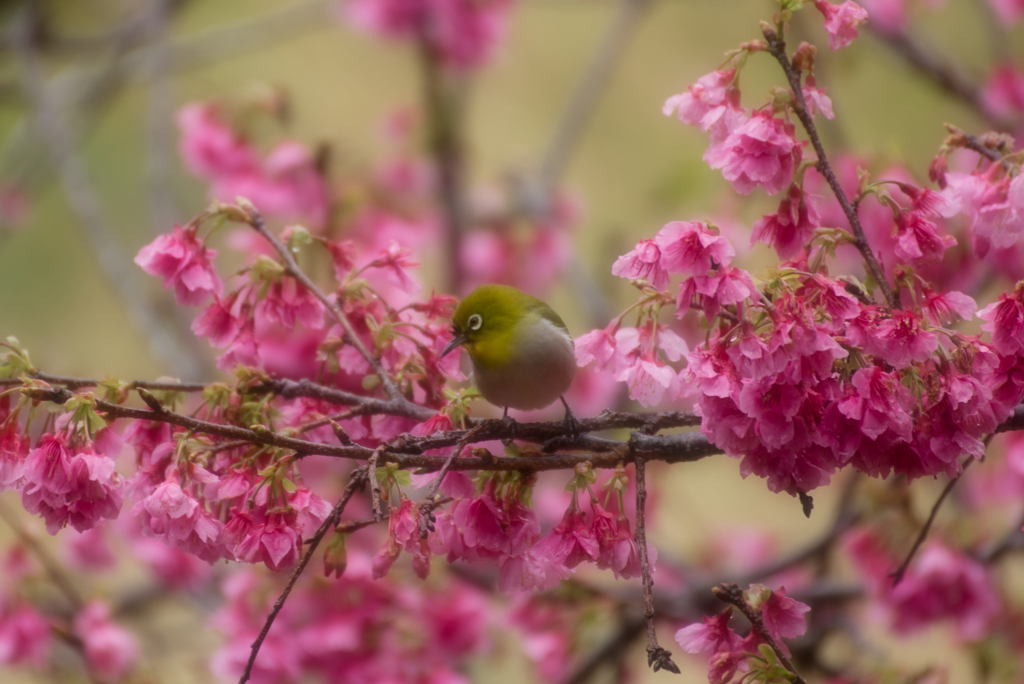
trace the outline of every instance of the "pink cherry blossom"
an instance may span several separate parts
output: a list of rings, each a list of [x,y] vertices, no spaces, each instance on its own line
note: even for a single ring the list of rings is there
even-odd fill
[[[992,336],[992,343],[996,350],[1005,355],[1024,355],[1024,285],[1018,283],[1011,294],[1002,293],[997,301],[980,310],[977,315],[985,322],[981,326],[982,330],[990,332]]]
[[[475,3],[464,0],[355,0],[344,4],[343,14],[355,27],[385,38],[413,41],[421,36],[445,65],[462,69],[480,67],[490,59],[504,35],[510,1],[504,0],[489,0],[483,3]]]
[[[264,297],[255,305],[254,316],[258,326],[276,323],[288,329],[294,328],[297,321],[309,329],[318,330],[324,327],[325,305],[299,281],[287,276],[283,276],[273,280],[267,289]],[[216,337],[223,339],[231,325],[212,320],[210,326]],[[213,344],[214,335],[209,335]]]
[[[41,668],[45,665],[51,644],[51,628],[45,618],[29,604],[10,596],[2,595],[0,599],[0,664],[7,666],[30,665]]]
[[[196,336],[208,338],[211,345],[221,348],[228,346],[236,339],[242,327],[242,322],[231,312],[237,301],[237,292],[224,299],[218,297],[192,322],[191,329]]]
[[[174,477],[165,481],[153,490],[151,494],[134,505],[132,514],[139,517],[144,535],[159,539],[170,546],[176,546],[211,563],[225,556],[224,541],[222,537],[224,526],[221,521],[211,516],[193,496],[181,488]]]
[[[813,117],[818,111],[827,119],[833,119],[834,115],[832,107],[832,101],[825,93],[825,89],[817,89],[813,74],[809,74],[806,78],[802,93],[808,108]]]
[[[858,35],[858,27],[868,19],[868,12],[852,1],[848,0],[840,5],[834,5],[827,0],[814,0],[815,7],[824,15],[825,23],[825,28],[829,35],[829,47],[833,50],[837,50],[851,43]]]
[[[536,557],[542,558],[554,565],[570,570],[576,567],[582,562],[596,562],[600,553],[599,544],[586,520],[586,514],[573,505],[565,513],[561,521],[549,534],[537,541],[532,550]]]
[[[123,479],[114,470],[114,461],[107,457],[96,454],[89,443],[79,450],[71,450],[62,434],[53,435],[47,434],[42,437],[37,447],[29,452],[24,464],[24,484],[22,490],[22,503],[28,511],[41,515],[46,522],[47,530],[52,534],[69,524],[81,532],[96,526],[103,519],[115,519],[120,512],[122,503]]]
[[[908,24],[907,0],[862,0],[863,8],[868,14],[872,27],[884,34],[899,35],[905,32]],[[927,2],[935,0],[924,0]]]
[[[380,256],[372,262],[372,266],[384,270],[395,285],[408,294],[414,294],[423,288],[408,274],[408,269],[417,268],[420,264],[413,257],[412,253],[407,249],[403,248],[397,241],[392,240],[387,249],[382,251]]]
[[[881,598],[890,611],[893,629],[898,633],[911,634],[939,620],[948,619],[952,621],[958,638],[964,641],[979,641],[987,636],[1002,603],[987,569],[981,563],[938,542],[931,542],[921,552],[904,577],[903,581]]]
[[[232,511],[231,518],[225,526],[223,534],[229,540],[232,555],[239,560],[252,563],[264,562],[270,570],[281,571],[289,569],[298,561],[301,536],[296,528],[289,524],[284,515],[278,513],[268,514],[253,514],[244,510]]]
[[[66,541],[63,554],[69,566],[84,571],[97,571],[111,568],[116,565],[116,559],[108,543],[103,527],[97,527],[82,533],[65,533]]]
[[[1011,63],[996,64],[982,90],[981,96],[984,107],[992,116],[999,118],[1010,118],[1024,112],[1024,75]]]
[[[207,584],[212,574],[212,567],[200,558],[180,548],[168,546],[163,541],[141,537],[132,539],[131,548],[132,553],[144,566],[148,568],[159,581],[171,589],[180,590],[197,590]]]
[[[918,213],[901,212],[896,219],[897,235],[897,243],[894,254],[900,259],[908,263],[917,263],[930,260],[941,260],[946,249],[956,245],[956,239],[950,235],[940,235],[936,224]]]
[[[922,308],[928,317],[929,321],[936,326],[949,326],[958,319],[968,321],[973,318],[978,309],[977,305],[974,299],[960,292],[953,291],[942,293],[936,292],[924,286]]]
[[[645,407],[659,404],[667,391],[671,394],[678,394],[678,381],[676,372],[670,367],[666,365],[651,352],[646,352],[636,357],[634,361],[616,374],[615,379],[628,385],[630,398],[635,400]]]
[[[624,278],[633,280],[640,279],[647,279],[656,289],[663,290],[669,285],[669,274],[663,269],[661,251],[657,243],[653,240],[641,240],[633,250],[619,257],[614,263],[611,270],[612,274]]]
[[[412,565],[418,577],[425,579],[430,573],[430,553],[427,540],[420,538],[420,513],[418,504],[404,497],[398,506],[393,506],[390,512],[388,540],[373,559],[373,579],[379,579],[385,576],[403,549],[413,556]]]
[[[238,560],[253,563],[264,562],[272,571],[281,571],[291,568],[299,559],[304,535],[311,534],[330,512],[330,505],[304,486],[298,486],[282,500],[273,498],[269,492],[270,486],[264,486],[251,498],[239,503],[231,509],[228,521],[222,532],[230,553]]]
[[[755,431],[762,444],[770,448],[778,448],[787,444],[793,439],[795,428],[793,419],[799,410],[804,391],[799,387],[778,383],[773,378],[764,378],[757,381],[746,381],[738,397],[738,406],[742,412],[754,419]]]
[[[768,632],[780,647],[784,653],[789,654],[784,638],[794,638],[804,634],[807,628],[805,614],[811,610],[809,606],[786,595],[785,587],[771,590],[764,586],[755,584],[750,587],[749,591],[753,601],[760,612],[764,624]]]
[[[807,195],[803,193],[800,187],[794,184],[790,186],[788,194],[780,203],[778,210],[775,214],[764,215],[761,219],[754,223],[750,243],[763,242],[774,247],[780,259],[790,259],[806,246],[820,222],[816,207]]]
[[[701,623],[694,623],[678,630],[675,634],[675,640],[685,652],[693,654],[710,652],[714,653],[734,651],[739,649],[742,639],[727,625],[734,611],[729,607],[720,614],[713,616],[704,616]]]
[[[326,220],[328,208],[327,191],[324,180],[315,160],[305,145],[295,141],[283,141],[273,148],[258,165],[240,172],[216,175],[210,178],[212,182],[210,192],[212,198],[231,203],[238,196],[250,198],[263,213],[280,216],[289,219],[306,218],[315,226],[322,226]]]
[[[426,421],[417,425],[411,432],[411,434],[421,436],[426,436],[434,434],[438,432],[452,430],[454,426],[450,417],[447,413],[438,412]]]
[[[675,113],[680,121],[690,125],[699,126],[704,132],[708,133],[712,143],[721,142],[736,128],[748,119],[747,111],[740,106],[740,93],[736,85],[736,68],[711,72],[702,77],[685,91],[669,98],[665,101],[662,111],[665,116],[670,116]]]
[[[796,164],[801,160],[801,144],[796,139],[793,125],[781,119],[773,117],[769,108],[757,112],[745,123],[733,130],[721,143],[714,144],[705,152],[704,159],[713,169],[722,169],[724,178],[731,182],[735,191],[744,194],[749,194],[759,184],[772,196],[790,184]]]
[[[661,250],[661,265],[665,272],[695,276],[706,276],[713,267],[729,266],[735,254],[735,250],[726,238],[710,228],[703,222],[672,221],[664,225],[655,236],[654,241]]]
[[[177,122],[180,132],[179,151],[187,167],[193,174],[205,178],[213,178],[231,174],[247,172],[258,164],[258,152],[240,135],[223,123],[215,105],[197,102],[183,106],[177,113]]]
[[[615,330],[604,329],[594,330],[579,337],[574,340],[574,348],[578,366],[583,367],[595,362],[598,369],[606,368],[613,358],[616,352]],[[609,328],[615,328],[614,324],[610,324]]]
[[[992,178],[1000,169],[1000,165],[993,165],[990,170],[980,175],[950,172],[945,175],[947,186],[942,194],[946,204],[942,210],[943,216],[948,217],[963,214],[969,218],[972,244],[976,258],[983,258],[991,248],[1005,249],[1019,242],[1024,234],[1024,176],[1018,175],[1012,179],[1005,177],[1000,179]]]
[[[74,621],[74,629],[77,636],[81,639],[90,671],[104,680],[115,681],[124,678],[134,666],[138,658],[138,647],[134,638],[126,631],[111,621],[109,608],[104,603],[94,602],[88,605],[77,614]]]
[[[11,395],[0,396],[0,492],[18,486],[23,476],[24,460],[29,450],[29,440],[21,435],[21,426],[17,416],[10,411]]]
[[[216,251],[207,248],[198,240],[195,229],[176,226],[170,235],[162,235],[140,250],[134,260],[146,273],[163,278],[164,288],[173,287],[178,304],[189,305],[202,304],[209,295],[219,296],[223,286],[220,278],[213,269],[211,261],[216,255]]]
[[[912,312],[898,310],[893,312],[891,318],[880,322],[877,327],[878,340],[884,345],[884,359],[897,369],[905,368],[913,362],[923,362],[929,359],[938,347],[938,341],[935,334],[923,328],[924,321]]]

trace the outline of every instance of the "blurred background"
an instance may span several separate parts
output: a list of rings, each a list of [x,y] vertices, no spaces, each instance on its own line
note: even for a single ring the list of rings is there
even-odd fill
[[[45,0],[0,2],[0,334],[16,336],[31,352],[34,363],[54,374],[90,377],[216,379],[212,352],[186,333],[193,312],[180,312],[169,294],[130,261],[142,246],[202,211],[207,204],[207,183],[188,174],[177,152],[176,110],[190,101],[272,102],[273,114],[252,124],[259,140],[295,139],[321,152],[327,175],[369,167],[392,147],[384,131],[389,114],[420,107],[423,87],[416,49],[361,33],[346,25],[339,0],[146,0]],[[743,253],[753,221],[777,205],[760,192],[742,198],[700,159],[708,143],[702,133],[660,113],[663,102],[721,64],[724,52],[760,36],[758,24],[779,8],[769,0],[519,0],[510,13],[509,32],[491,63],[463,79],[465,188],[482,205],[495,190],[535,179],[543,168],[579,213],[570,232],[572,259],[547,296],[576,336],[603,325],[633,300],[634,290],[609,272],[613,260],[671,220],[715,220]],[[992,31],[995,20],[986,3],[951,0],[940,9],[908,3],[913,20],[913,46],[874,31],[838,53],[829,52],[820,17],[812,8],[797,14],[789,44],[807,40],[820,46],[815,72],[833,102],[836,120],[820,123],[826,149],[852,152],[876,170],[901,161],[921,182],[950,122],[972,133],[992,126],[974,101],[990,63],[1013,56],[1020,35]],[[770,494],[761,480],[740,480],[736,463],[723,457],[655,471],[661,486],[652,536],[665,555],[696,562],[714,535],[758,523],[778,553],[796,549],[827,532],[843,481],[815,494],[816,513],[807,521],[795,499]],[[205,663],[220,637],[204,625],[217,597],[203,595],[190,604],[160,599],[125,616],[142,640],[146,670],[158,682],[213,682]],[[784,79],[772,59],[753,57],[742,76],[743,105],[759,106]],[[450,267],[442,249],[422,251],[424,286],[444,291]],[[898,649],[896,658],[909,664],[930,662],[946,635],[930,634]],[[937,60],[954,80],[944,84],[915,67],[922,54]],[[502,656],[509,681],[532,677],[522,658],[511,652]],[[169,338],[156,341],[133,322],[141,315],[163,323]],[[921,482],[915,505],[926,512],[942,483]],[[705,681],[704,664],[679,657],[687,681]],[[758,247],[742,263],[755,270],[775,257]],[[138,579],[129,574],[110,579],[104,591],[118,593]],[[36,681],[31,674],[0,671],[3,681]],[[490,682],[494,672],[481,666],[474,679]]]

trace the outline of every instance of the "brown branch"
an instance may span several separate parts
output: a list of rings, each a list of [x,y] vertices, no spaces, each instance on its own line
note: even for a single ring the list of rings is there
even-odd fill
[[[245,684],[249,679],[259,651],[273,623],[280,612],[299,577],[306,567],[326,533],[339,521],[342,514],[349,501],[356,491],[365,483],[367,476],[367,470],[364,466],[353,472],[342,496],[309,542],[309,546],[268,615],[261,631],[251,647],[251,652],[244,670],[239,680],[239,684]]]
[[[126,387],[130,390],[141,388],[154,391],[202,392],[210,385],[202,383],[185,383],[173,381],[150,381],[139,380],[127,382]],[[27,375],[29,377],[41,380],[53,385],[57,385],[74,390],[89,387],[99,386],[103,381],[98,379],[61,376],[53,375],[39,371],[34,372]],[[6,378],[0,380],[0,386],[10,386],[24,384],[24,378]]]
[[[855,238],[853,243],[861,253],[868,271],[877,282],[889,306],[895,309],[899,308],[899,303],[868,243],[856,209],[846,196],[830,164],[815,125],[806,105],[802,90],[800,76],[786,55],[784,40],[770,26],[764,25],[763,32],[771,53],[777,60],[783,69],[794,95],[792,106],[794,112],[800,120],[817,155],[817,168],[832,190],[849,222]]]
[[[264,237],[274,248],[282,259],[287,274],[298,281],[321,301],[345,332],[348,341],[369,364],[380,380],[388,398],[394,401],[401,401],[405,400],[392,378],[387,374],[378,358],[371,354],[359,338],[347,317],[335,301],[328,297],[299,267],[290,250],[267,229],[258,210],[251,206],[246,208],[249,215],[249,225]]]
[[[297,381],[288,379],[275,379],[255,386],[253,389],[273,392],[286,398],[307,397],[335,404],[361,407],[366,413],[396,415],[420,421],[425,421],[435,414],[437,410],[424,407],[408,401],[404,398],[384,400],[355,394],[316,383],[307,379]]]
[[[609,469],[630,458],[630,453],[643,460],[658,460],[670,463],[691,462],[722,452],[699,433],[690,432],[664,436],[650,436],[633,433],[627,442],[584,436],[572,444],[576,453],[550,454],[540,458],[482,457],[458,458],[449,468],[456,470],[476,470],[534,472],[571,469],[587,461],[596,468]],[[200,420],[165,409],[159,411],[131,408],[100,400],[94,400],[95,409],[111,417],[164,422],[183,427],[196,433],[210,434],[255,444],[290,450],[302,455],[320,455],[359,460],[369,459],[375,450],[356,445],[329,445],[290,437],[265,429],[254,430]],[[380,465],[394,463],[403,469],[416,468],[429,472],[442,468],[448,457],[386,451],[379,455]],[[542,444],[565,433],[564,421],[516,424],[514,438]],[[430,437],[405,439],[405,448],[412,450],[451,446],[464,437],[466,431],[449,431]],[[63,404],[75,395],[63,388],[31,388],[23,391],[34,400]],[[514,437],[510,427],[499,421],[488,421],[474,438],[474,442]],[[590,426],[601,419],[589,419]]]
[[[383,444],[377,448],[374,449],[368,461],[367,467],[371,490],[371,507],[375,522],[379,523],[383,518],[383,512],[381,502],[381,491],[380,484],[376,475],[380,456],[386,446]]]
[[[959,475],[949,481],[934,504],[926,521],[915,540],[905,559],[896,570],[891,573],[892,583],[894,587],[902,581],[911,562],[928,535],[940,508],[955,486],[960,480],[964,472],[975,459],[970,456],[963,464]]]
[[[744,597],[743,593],[735,583],[724,583],[712,590],[715,597],[738,608],[750,622],[753,628],[769,646],[775,654],[778,660],[793,676],[792,681],[796,684],[806,684],[806,682],[800,675],[776,642],[765,626],[759,611],[753,608]]]
[[[1008,171],[1011,167],[1007,161],[1003,161],[1004,155],[1013,152],[1012,138],[1004,134],[988,133],[983,136],[985,140],[966,132],[952,124],[946,122],[945,127],[951,135],[946,140],[944,145],[965,147],[981,155],[994,162],[1001,162]]]
[[[644,602],[644,616],[647,634],[647,645],[648,665],[656,672],[662,669],[680,675],[680,670],[672,659],[669,651],[658,644],[654,620],[655,614],[653,598],[653,579],[647,551],[645,515],[646,492],[645,471],[645,460],[638,456],[633,459],[635,466],[636,508],[636,523],[635,540],[637,545],[641,567]]]

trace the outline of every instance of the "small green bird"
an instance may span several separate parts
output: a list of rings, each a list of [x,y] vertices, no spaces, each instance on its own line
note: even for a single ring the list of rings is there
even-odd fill
[[[544,408],[560,398],[566,410],[565,420],[568,433],[574,438],[579,436],[579,424],[563,396],[573,381],[576,365],[573,342],[566,326],[557,313],[544,302],[510,286],[491,284],[480,286],[463,299],[452,317],[453,338],[441,353],[442,357],[459,346],[465,347],[471,359],[476,387],[487,401],[504,409],[504,419],[510,421],[508,409],[530,410]]]

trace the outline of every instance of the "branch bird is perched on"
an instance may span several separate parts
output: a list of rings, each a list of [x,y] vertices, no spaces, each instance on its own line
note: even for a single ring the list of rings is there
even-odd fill
[[[579,424],[562,395],[568,390],[574,376],[576,365],[573,342],[563,321],[553,309],[540,300],[509,286],[491,284],[480,286],[463,299],[452,317],[452,332],[454,337],[441,353],[442,357],[459,346],[465,347],[471,359],[476,387],[487,401],[504,409],[504,420],[511,421],[507,409],[530,410],[544,408],[560,398],[566,410],[565,421],[568,434],[574,438],[579,436]]]

